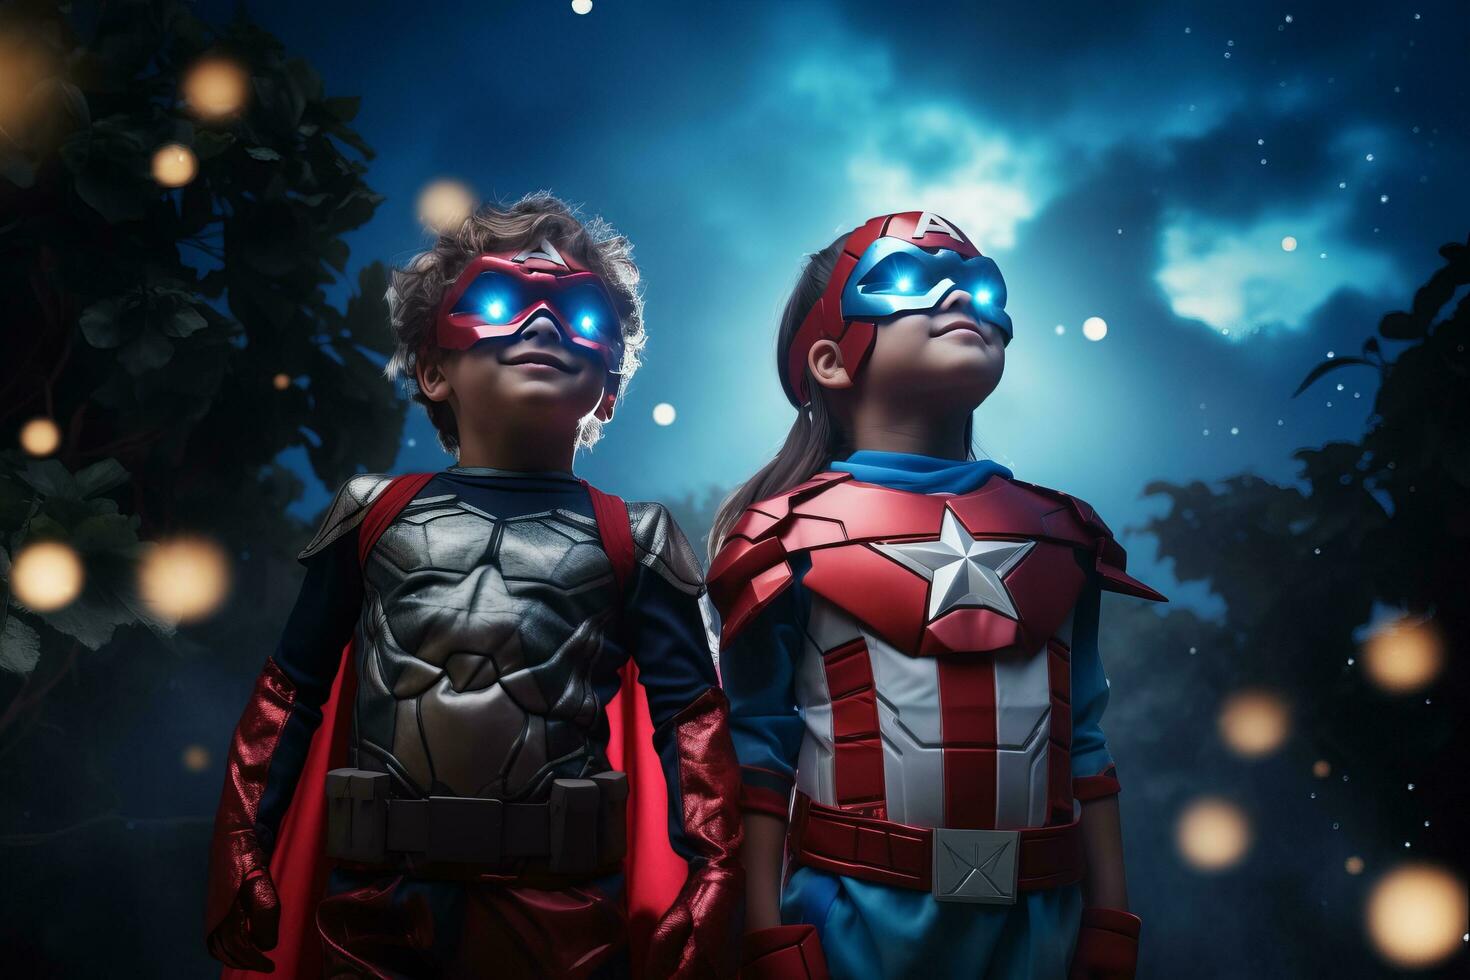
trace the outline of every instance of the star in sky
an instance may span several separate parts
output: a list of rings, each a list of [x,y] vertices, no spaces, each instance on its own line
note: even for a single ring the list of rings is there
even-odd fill
[[[932,620],[957,607],[978,607],[994,609],[1013,619],[1020,618],[1010,595],[1002,580],[1035,546],[1034,540],[1023,542],[974,538],[962,525],[952,510],[946,508],[938,540],[874,545],[877,550],[930,581],[928,617]]]

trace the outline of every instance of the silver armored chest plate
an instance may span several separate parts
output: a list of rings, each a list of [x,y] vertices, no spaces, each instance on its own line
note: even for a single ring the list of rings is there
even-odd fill
[[[608,768],[597,729],[603,715],[592,682],[618,593],[594,520],[561,509],[502,520],[449,494],[416,500],[403,510],[378,540],[364,567],[365,597],[356,637],[358,678],[351,754],[356,767],[392,773],[405,795],[457,795],[519,800],[544,799],[553,778],[585,776]]]

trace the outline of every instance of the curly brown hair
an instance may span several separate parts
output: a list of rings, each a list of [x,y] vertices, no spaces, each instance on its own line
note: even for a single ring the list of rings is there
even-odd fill
[[[624,349],[619,378],[620,398],[640,363],[639,354],[646,340],[638,269],[633,260],[631,243],[599,216],[583,221],[574,208],[550,193],[543,191],[527,195],[507,207],[485,204],[474,210],[458,227],[441,233],[430,248],[414,257],[404,268],[393,270],[387,297],[396,347],[384,370],[385,375],[425,408],[446,452],[459,455],[458,424],[450,404],[431,400],[419,388],[416,369],[420,355],[437,356],[438,349],[430,341],[442,297],[471,259],[487,252],[520,251],[546,240],[604,280],[620,318]],[[601,437],[602,423],[590,415],[583,419],[578,435],[578,448],[591,448]]]

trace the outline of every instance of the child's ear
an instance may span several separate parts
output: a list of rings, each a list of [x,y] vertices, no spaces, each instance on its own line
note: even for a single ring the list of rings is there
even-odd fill
[[[836,342],[826,338],[816,341],[807,353],[808,366],[815,381],[824,388],[839,389],[852,387],[853,381],[844,363],[841,350]]]
[[[602,400],[594,412],[594,417],[600,421],[606,423],[612,420],[617,399],[617,392],[616,387],[612,391],[605,393]]]
[[[416,360],[415,371],[419,387],[425,396],[435,402],[445,401],[452,392],[449,380],[443,372],[440,357],[427,357],[422,353]]]

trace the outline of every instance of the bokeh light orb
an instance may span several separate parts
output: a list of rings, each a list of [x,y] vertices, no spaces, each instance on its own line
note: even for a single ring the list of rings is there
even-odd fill
[[[152,176],[159,185],[168,188],[178,188],[186,185],[194,179],[198,171],[198,160],[190,148],[178,143],[168,143],[159,147],[154,153],[151,164]]]
[[[211,540],[200,537],[181,537],[152,544],[139,567],[139,589],[143,599],[157,616],[171,622],[189,622],[204,618],[216,609],[227,595],[231,579],[229,562],[222,548]]]
[[[181,764],[185,770],[192,772],[202,772],[208,769],[211,763],[211,754],[206,747],[196,744],[192,744],[185,747],[181,755]]]
[[[276,391],[283,391],[289,387],[291,383],[291,377],[283,372],[275,374],[271,382]]]
[[[1280,244],[1283,251],[1288,252],[1292,252],[1296,250],[1298,243],[1296,238],[1290,235],[1283,237]]]
[[[430,183],[420,192],[417,202],[417,214],[419,222],[427,229],[437,234],[448,234],[458,229],[475,207],[474,196],[468,187],[461,182],[449,179],[441,179]]]
[[[1289,733],[1290,713],[1286,702],[1274,692],[1256,689],[1235,692],[1223,703],[1218,720],[1218,727],[1222,738],[1230,749],[1241,756],[1252,758],[1268,755],[1280,748]]]
[[[1350,875],[1356,876],[1361,874],[1365,868],[1365,862],[1360,856],[1354,855],[1348,857],[1344,863],[1345,871]]]
[[[1327,778],[1331,775],[1332,769],[1330,762],[1324,759],[1320,759],[1313,763],[1312,772],[1315,777],[1319,779],[1323,779]]]
[[[69,605],[81,592],[85,579],[85,573],[82,561],[75,550],[62,542],[43,541],[22,546],[15,555],[10,574],[10,583],[14,596],[27,607],[38,612],[54,611]]]
[[[1465,883],[1447,869],[1426,862],[1399,865],[1374,884],[1365,908],[1367,929],[1374,946],[1385,959],[1399,967],[1421,969],[1436,965],[1455,953],[1462,944],[1470,912]]]
[[[1085,319],[1082,326],[1084,337],[1090,341],[1099,342],[1106,337],[1108,330],[1108,325],[1102,317],[1092,316]]]
[[[660,426],[669,426],[676,420],[677,416],[676,409],[670,403],[664,402],[654,406],[652,414],[653,421]]]
[[[30,420],[21,429],[19,435],[20,446],[27,454],[37,457],[49,456],[59,448],[61,439],[60,429],[53,420],[47,417],[38,417]]]
[[[195,115],[206,120],[222,120],[238,114],[244,107],[248,98],[249,76],[243,66],[231,59],[221,56],[209,56],[195,63],[186,73],[182,82],[182,93],[186,104]]]
[[[1176,845],[1185,862],[1197,870],[1208,872],[1223,871],[1239,863],[1248,851],[1252,841],[1250,823],[1243,812],[1236,804],[1219,797],[1201,797],[1188,804],[1179,814],[1176,824]]]
[[[571,5],[573,12],[579,15],[587,15],[593,8],[593,0],[572,0]]]
[[[1381,688],[1393,694],[1413,693],[1429,685],[1439,675],[1444,663],[1443,641],[1439,631],[1431,622],[1415,617],[1402,617],[1377,628],[1365,642],[1363,650],[1364,665],[1370,679]]]

